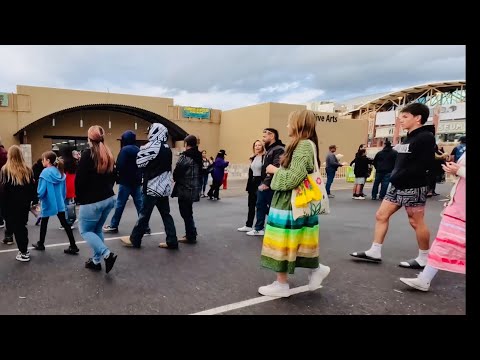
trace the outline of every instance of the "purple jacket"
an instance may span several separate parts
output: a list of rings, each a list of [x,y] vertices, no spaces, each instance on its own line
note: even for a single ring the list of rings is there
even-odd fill
[[[219,157],[217,157],[214,162],[213,166],[213,170],[212,174],[213,180],[219,182],[223,181],[224,174],[224,170],[229,164],[229,162]]]

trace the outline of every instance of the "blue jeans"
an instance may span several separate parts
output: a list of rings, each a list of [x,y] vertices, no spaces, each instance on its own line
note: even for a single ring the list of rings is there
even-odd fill
[[[274,191],[270,189],[260,191],[259,189],[257,192],[257,197],[256,208],[257,206],[256,216],[257,220],[254,229],[258,231],[263,230],[265,226],[265,218],[268,213],[269,209],[273,196]]]
[[[204,194],[206,190],[206,185],[207,187],[208,181],[209,173],[205,174],[203,176],[202,190],[202,194]]]
[[[130,195],[133,200],[139,217],[143,204],[143,200],[142,195],[141,186],[132,186],[124,185],[120,184],[118,190],[117,198],[115,208],[115,212],[111,220],[110,225],[111,228],[118,228],[119,224],[127,202]],[[149,229],[148,223],[146,228]]]
[[[385,197],[390,180],[391,173],[385,173],[377,172],[375,176],[375,178],[372,190],[372,199],[376,199],[377,198],[378,190],[379,185],[381,184],[381,188],[379,197],[382,199]]]
[[[96,264],[100,263],[102,256],[107,257],[110,253],[110,251],[104,242],[103,227],[111,210],[114,208],[115,202],[114,196],[109,198],[95,203],[83,205],[80,206],[79,215],[79,227],[81,235],[93,250],[92,261]]]
[[[330,195],[330,189],[335,177],[335,174],[337,170],[333,168],[326,168],[327,179],[326,186],[325,185],[326,189],[327,195]]]
[[[143,194],[143,206],[138,219],[134,227],[130,236],[130,239],[134,247],[140,247],[143,235],[144,235],[154,208],[156,206],[160,213],[164,224],[166,235],[166,242],[169,247],[178,247],[178,243],[176,234],[176,230],[173,218],[170,214],[169,197],[154,197]]]

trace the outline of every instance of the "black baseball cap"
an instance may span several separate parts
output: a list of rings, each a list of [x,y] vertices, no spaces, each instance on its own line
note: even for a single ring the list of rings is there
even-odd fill
[[[220,152],[218,153],[224,153],[222,154],[227,155],[226,151],[222,149],[218,151]]]

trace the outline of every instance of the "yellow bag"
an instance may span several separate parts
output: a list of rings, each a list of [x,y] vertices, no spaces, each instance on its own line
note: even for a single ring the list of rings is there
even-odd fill
[[[306,206],[309,202],[313,201],[317,201],[322,199],[322,194],[318,186],[313,179],[311,175],[307,175],[303,182],[296,188],[295,205],[297,207],[302,207]]]
[[[315,144],[310,140],[314,153],[315,170],[312,174],[308,174],[307,176],[298,187],[292,190],[291,200],[292,208],[292,212],[294,220],[303,217],[322,214],[322,213],[326,214],[330,213],[328,197],[325,190],[323,192],[324,186],[320,173],[317,160]]]

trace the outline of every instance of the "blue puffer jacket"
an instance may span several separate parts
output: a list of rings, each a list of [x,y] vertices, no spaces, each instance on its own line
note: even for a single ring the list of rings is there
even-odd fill
[[[47,217],[56,215],[60,212],[65,212],[66,185],[65,181],[67,176],[61,174],[59,170],[53,166],[51,166],[44,169],[40,175],[37,191],[38,193],[38,197],[41,203],[41,217]]]
[[[142,177],[142,171],[138,167],[136,163],[136,158],[140,149],[136,144],[136,134],[129,130],[122,134],[121,139],[122,148],[118,156],[116,166],[118,174],[118,179],[116,183],[132,187],[140,186]]]

